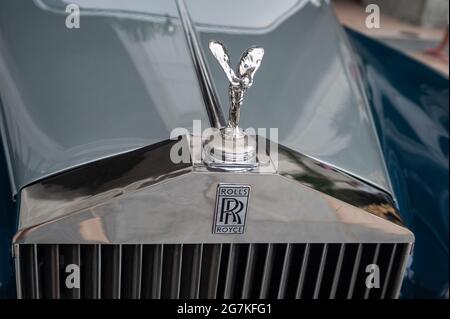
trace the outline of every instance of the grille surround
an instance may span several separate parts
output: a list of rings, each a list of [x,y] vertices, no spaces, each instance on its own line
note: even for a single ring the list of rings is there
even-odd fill
[[[130,245],[24,244],[15,246],[18,297],[28,299],[178,299],[218,298],[223,299],[264,299],[268,298],[289,299],[373,299],[398,298],[407,258],[411,248],[410,244],[369,244],[160,244]],[[68,289],[65,285],[65,267],[72,263],[80,263],[80,288]],[[372,289],[365,287],[366,267],[370,262],[380,266],[380,287]]]
[[[188,296],[192,298],[247,298],[319,298],[336,297],[372,297],[358,286],[362,277],[360,270],[351,271],[356,261],[375,261],[377,246],[411,247],[415,236],[403,223],[391,195],[346,173],[280,145],[267,141],[270,147],[278,147],[277,159],[270,158],[267,165],[251,171],[233,173],[210,170],[204,167],[195,144],[191,145],[191,163],[174,164],[170,159],[170,150],[176,141],[164,141],[142,149],[85,165],[41,181],[22,189],[20,199],[19,226],[14,240],[19,297],[46,298],[175,298]],[[213,234],[211,230],[216,202],[216,190],[219,183],[249,185],[253,191],[248,203],[245,233],[240,235]],[[91,272],[81,271],[88,291],[72,292],[60,288],[63,276],[58,263],[65,254],[64,260],[89,260]],[[403,248],[389,257],[395,264],[391,282],[378,297],[398,297],[408,249]],[[352,258],[339,257],[335,247],[351,247]],[[342,275],[334,275],[334,266],[344,273],[349,285],[333,284]],[[305,247],[308,259],[301,260],[298,256],[298,247]],[[325,262],[327,255],[336,258],[335,266]],[[180,285],[184,277],[195,284],[188,286]],[[322,292],[321,285],[330,290],[330,294]],[[294,273],[295,288],[289,273]],[[365,246],[375,247],[366,252]],[[383,249],[377,250],[382,257]],[[309,258],[315,262],[310,266]]]

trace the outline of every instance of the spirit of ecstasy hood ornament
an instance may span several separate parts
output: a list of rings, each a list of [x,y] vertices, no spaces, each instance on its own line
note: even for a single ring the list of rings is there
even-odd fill
[[[232,128],[238,128],[240,117],[240,109],[242,105],[244,94],[247,89],[252,86],[254,75],[259,68],[264,54],[264,49],[257,47],[250,47],[242,54],[236,73],[229,64],[229,56],[223,44],[217,41],[210,41],[209,46],[212,53],[217,60],[224,71],[230,83],[229,90],[230,106],[229,115],[229,119],[227,127]]]
[[[244,130],[239,127],[240,113],[245,91],[252,86],[255,73],[260,67],[264,53],[264,49],[257,47],[249,47],[242,55],[236,71],[236,73],[230,65],[229,56],[223,44],[217,41],[211,41],[209,44],[209,49],[217,60],[225,73],[230,83],[228,91],[230,102],[229,117],[227,126],[223,128],[205,144],[205,154],[204,161],[209,166],[229,170],[242,170],[254,168],[258,165],[256,155],[256,139],[246,134]]]

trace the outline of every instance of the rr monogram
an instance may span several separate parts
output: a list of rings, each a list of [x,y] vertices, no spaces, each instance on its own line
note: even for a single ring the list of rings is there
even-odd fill
[[[248,203],[250,192],[250,185],[234,184],[219,184],[217,191],[216,208],[214,219],[214,224],[213,233],[220,234],[240,234],[244,233]]]
[[[222,222],[227,225],[228,223],[229,225],[229,217],[232,216],[232,222],[234,223],[241,224],[241,218],[239,214],[242,210],[244,208],[244,204],[236,199],[232,198],[223,198],[222,201],[222,208],[220,216],[220,222]]]

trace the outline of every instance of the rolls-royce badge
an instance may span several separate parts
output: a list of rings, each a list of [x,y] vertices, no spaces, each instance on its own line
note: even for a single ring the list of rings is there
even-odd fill
[[[216,209],[214,219],[214,224],[213,233],[220,234],[243,234],[245,229],[245,223],[246,219],[248,202],[250,193],[250,186],[241,184],[219,184],[217,189],[216,200]]]

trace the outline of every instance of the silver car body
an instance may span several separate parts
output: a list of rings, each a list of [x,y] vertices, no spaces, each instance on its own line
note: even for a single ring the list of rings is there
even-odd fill
[[[171,130],[177,127],[191,128],[193,119],[201,120],[204,128],[210,126],[204,101],[175,1],[127,1],[126,7],[119,2],[79,1],[81,13],[81,29],[65,29],[66,6],[71,1],[37,0],[23,3],[8,2],[2,5],[0,33],[0,78],[2,130],[15,192],[34,182],[84,164],[129,151],[167,139]],[[202,50],[207,53],[207,41],[216,38],[226,43],[234,61],[248,44],[258,44],[266,49],[265,61],[258,75],[257,84],[248,93],[242,115],[242,127],[278,128],[280,143],[345,171],[389,192],[391,188],[366,100],[346,42],[341,29],[337,27],[332,9],[327,1],[266,1],[264,5],[255,0],[234,6],[218,1],[187,1],[186,5]],[[222,111],[227,109],[226,80],[209,53],[205,55]],[[258,5],[258,14],[252,14],[250,9]],[[13,15],[18,10],[22,10],[20,15]]]

